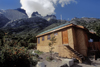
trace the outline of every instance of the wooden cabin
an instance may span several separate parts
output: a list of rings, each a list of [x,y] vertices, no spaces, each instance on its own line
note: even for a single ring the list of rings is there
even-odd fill
[[[53,51],[58,53],[60,57],[72,58],[76,58],[77,59],[81,62],[83,58],[84,60],[84,56],[87,57],[87,49],[88,51],[87,47],[88,43],[88,38],[87,33],[89,32],[88,29],[87,29],[84,27],[79,25],[75,25],[70,23],[66,23],[66,24],[61,25],[45,31],[41,33],[36,36],[37,38],[37,50],[39,50],[45,52],[49,52],[50,48],[48,44],[49,44],[50,40],[51,33],[52,35],[53,33],[56,38],[56,43],[52,46],[54,47]]]

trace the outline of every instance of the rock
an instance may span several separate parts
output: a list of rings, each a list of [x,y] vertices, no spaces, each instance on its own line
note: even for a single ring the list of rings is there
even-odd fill
[[[33,49],[32,54],[36,54],[35,53]]]
[[[69,67],[73,65],[74,64],[74,60],[72,59],[62,59],[62,64],[65,65],[67,64],[68,66]]]
[[[36,66],[37,67],[46,67],[46,65],[42,62],[38,62]]]

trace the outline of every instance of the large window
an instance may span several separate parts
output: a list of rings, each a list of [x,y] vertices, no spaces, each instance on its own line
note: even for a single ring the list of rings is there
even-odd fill
[[[50,35],[49,36],[48,34],[47,39],[50,40]]]
[[[38,45],[40,42],[40,38],[38,38]]]
[[[42,41],[44,41],[44,35],[42,38]]]

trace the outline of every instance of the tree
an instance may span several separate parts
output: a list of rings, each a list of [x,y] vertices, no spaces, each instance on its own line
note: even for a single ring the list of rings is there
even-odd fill
[[[0,52],[1,52],[0,59],[0,67],[29,67],[31,63],[34,67],[36,65],[38,60],[36,56],[34,56],[30,53],[29,53],[25,47],[15,46],[10,46],[6,44],[6,45],[3,46]],[[33,58],[34,58],[34,59],[33,60]]]
[[[95,28],[96,33],[99,37],[100,35],[100,24],[99,26]]]
[[[53,46],[55,42],[56,44],[56,39],[54,35],[52,33],[50,40],[49,44],[48,44],[50,48],[49,53],[50,51],[50,60],[54,59],[53,58],[52,55],[54,47]]]
[[[3,38],[5,35],[4,31],[2,30],[0,30],[0,37],[1,41],[1,45],[2,47],[4,43],[3,42]]]

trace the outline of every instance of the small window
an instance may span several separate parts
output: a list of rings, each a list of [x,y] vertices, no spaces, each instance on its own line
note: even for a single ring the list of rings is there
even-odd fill
[[[58,35],[58,33],[54,33],[54,36]]]
[[[49,36],[48,34],[47,39],[50,40],[50,35]]]
[[[44,41],[44,35],[42,38],[42,41]]]
[[[38,38],[38,45],[40,42],[40,38]]]

